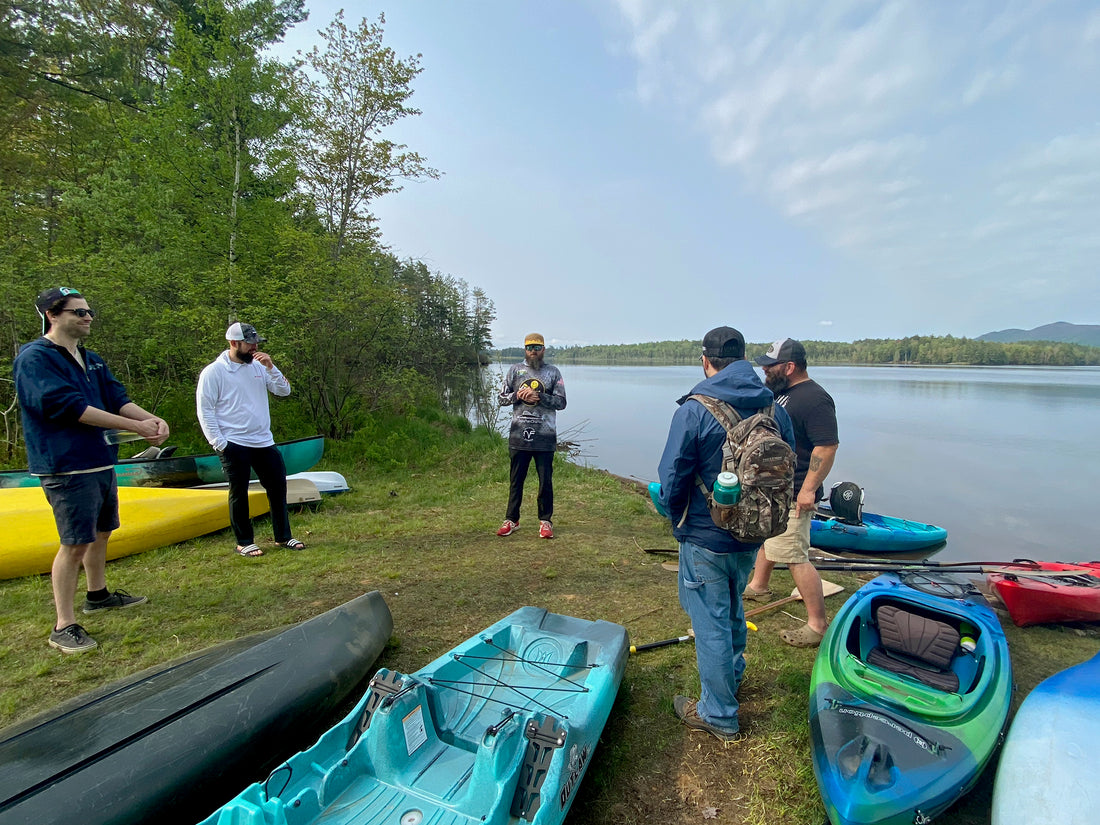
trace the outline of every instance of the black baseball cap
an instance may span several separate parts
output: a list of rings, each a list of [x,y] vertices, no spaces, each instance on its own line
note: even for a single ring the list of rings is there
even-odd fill
[[[50,326],[45,313],[70,297],[83,297],[78,289],[67,287],[53,287],[39,293],[35,300],[35,308],[42,320],[42,329],[43,335],[47,332]]]
[[[703,339],[703,354],[709,358],[744,358],[745,350],[745,343],[742,333],[731,327],[723,326],[710,330]]]
[[[786,338],[772,343],[765,354],[754,359],[756,363],[762,366],[770,366],[780,363],[794,361],[803,363],[806,359],[806,352],[802,343],[794,339]]]

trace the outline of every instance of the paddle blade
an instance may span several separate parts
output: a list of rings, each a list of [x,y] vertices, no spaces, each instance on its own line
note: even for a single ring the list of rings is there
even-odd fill
[[[823,595],[824,597],[828,597],[844,591],[844,587],[838,584],[821,579]],[[801,595],[797,587],[791,591],[791,596],[797,599],[802,599]]]

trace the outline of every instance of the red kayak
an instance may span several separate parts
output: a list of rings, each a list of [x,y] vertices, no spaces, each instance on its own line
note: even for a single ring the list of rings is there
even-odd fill
[[[1038,576],[1029,570],[1027,576],[1008,573],[988,573],[985,578],[1004,603],[1014,623],[1021,627],[1036,624],[1087,621],[1100,621],[1100,562],[1075,563],[1037,562],[1042,570],[1052,572],[1050,576]]]

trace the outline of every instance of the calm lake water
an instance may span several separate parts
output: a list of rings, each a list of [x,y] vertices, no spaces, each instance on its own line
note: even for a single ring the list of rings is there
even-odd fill
[[[837,481],[853,481],[865,488],[865,511],[933,523],[948,528],[949,544],[934,557],[939,560],[1006,560],[1021,557],[1044,560],[1092,560],[1100,558],[1094,523],[1100,479],[1100,425],[1100,368],[988,368],[842,367],[811,367],[810,373],[836,401],[841,445],[825,489]],[[656,469],[676,400],[702,378],[701,367],[611,367],[562,365],[569,405],[558,417],[559,436],[580,442],[583,454],[577,462],[645,480],[656,480]]]

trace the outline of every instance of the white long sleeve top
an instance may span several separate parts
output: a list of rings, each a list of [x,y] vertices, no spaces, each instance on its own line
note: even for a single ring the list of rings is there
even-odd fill
[[[228,351],[224,351],[218,358],[201,371],[196,391],[196,401],[198,418],[205,436],[215,450],[221,451],[229,441],[247,447],[264,447],[274,444],[271,428],[268,393],[281,397],[291,394],[290,384],[277,367],[266,369],[256,361],[246,364],[238,363],[230,359]]]

